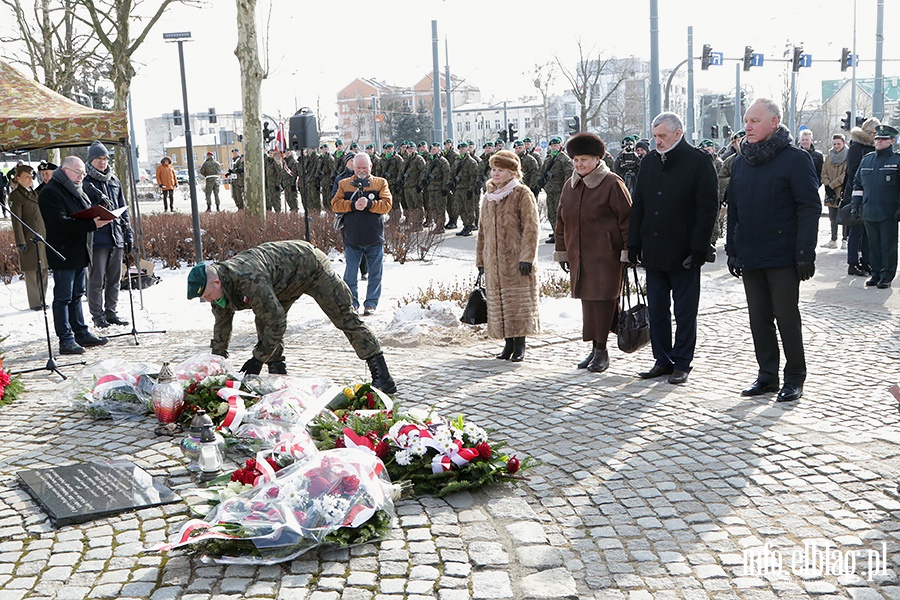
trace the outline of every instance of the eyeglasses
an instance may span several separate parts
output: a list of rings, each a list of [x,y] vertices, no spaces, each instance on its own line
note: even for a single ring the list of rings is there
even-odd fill
[[[77,176],[82,176],[86,174],[86,172],[82,170],[76,170],[66,167],[61,167],[65,170],[71,171],[73,173]]]

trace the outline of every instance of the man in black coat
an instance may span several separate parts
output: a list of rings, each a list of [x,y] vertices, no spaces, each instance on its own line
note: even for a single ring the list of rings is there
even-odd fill
[[[640,378],[649,379],[669,374],[669,383],[680,384],[687,382],[695,349],[700,290],[700,269],[707,261],[711,250],[709,242],[718,210],[718,194],[716,170],[708,154],[692,146],[684,139],[682,122],[675,113],[663,112],[652,121],[652,132],[657,146],[641,162],[633,197],[628,240],[629,262],[642,264],[646,271],[651,344],[656,362],[650,370],[639,374]],[[676,326],[674,342],[672,337],[671,310],[673,304]]]
[[[807,373],[799,308],[799,283],[813,277],[818,225],[822,205],[818,194],[819,178],[809,153],[792,145],[790,131],[780,123],[781,108],[770,99],[756,99],[744,114],[746,137],[733,163],[729,186],[726,249],[729,270],[734,277],[742,277],[747,300],[751,332],[759,368],[757,378],[750,387],[741,392],[745,397],[779,391],[779,342],[776,333],[776,323],[785,355],[784,384],[777,395],[777,401],[792,401],[800,398]]]
[[[91,219],[76,219],[70,215],[91,207],[90,201],[82,190],[82,183],[85,173],[85,165],[79,157],[69,156],[63,161],[60,169],[56,170],[40,194],[38,201],[47,232],[46,239],[66,260],[61,259],[51,251],[47,252],[48,264],[53,273],[54,286],[52,308],[55,330],[58,337],[60,354],[83,354],[85,346],[96,346],[106,344],[109,339],[92,335],[84,321],[81,300],[85,293],[87,267],[91,264],[93,231],[112,222],[98,217]]]

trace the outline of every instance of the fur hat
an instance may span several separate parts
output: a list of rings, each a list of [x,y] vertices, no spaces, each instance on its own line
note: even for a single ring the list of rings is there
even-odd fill
[[[489,164],[492,168],[505,168],[517,174],[517,177],[521,179],[521,164],[518,155],[511,151],[507,150],[500,150],[490,155]]]
[[[866,132],[874,134],[877,126],[881,124],[880,120],[875,117],[870,117],[863,122],[861,129]]]
[[[109,158],[109,153],[106,147],[99,141],[94,141],[91,145],[88,152],[87,161],[85,161],[89,164],[95,159],[100,157],[104,157]]]
[[[605,145],[601,138],[595,134],[590,132],[579,132],[569,138],[566,144],[566,152],[569,156],[584,155],[601,157],[605,156],[606,150]]]

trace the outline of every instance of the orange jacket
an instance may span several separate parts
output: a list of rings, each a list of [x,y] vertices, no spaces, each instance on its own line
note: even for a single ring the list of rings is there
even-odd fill
[[[177,185],[176,171],[171,164],[161,164],[157,166],[156,175],[157,183],[162,190],[173,190]]]

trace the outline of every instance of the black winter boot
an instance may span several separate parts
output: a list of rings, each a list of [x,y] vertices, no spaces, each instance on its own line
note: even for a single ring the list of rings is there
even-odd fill
[[[597,343],[592,341],[592,347],[590,352],[588,356],[583,360],[577,364],[577,369],[586,369],[593,359],[595,354],[597,350]]]
[[[368,366],[372,377],[372,386],[388,394],[393,394],[397,392],[397,388],[395,383],[388,370],[383,353],[371,357],[366,360]]]
[[[607,370],[609,366],[609,356],[606,347],[599,348],[595,347],[593,359],[586,368],[590,372],[598,373]]]
[[[503,351],[494,358],[505,360],[509,360],[513,353],[514,343],[514,338],[505,338],[505,345]]]
[[[510,358],[510,362],[520,362],[524,359],[525,349],[525,336],[513,338],[514,342],[513,354]]]

